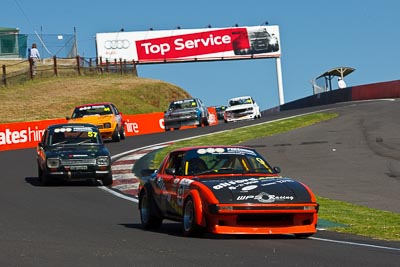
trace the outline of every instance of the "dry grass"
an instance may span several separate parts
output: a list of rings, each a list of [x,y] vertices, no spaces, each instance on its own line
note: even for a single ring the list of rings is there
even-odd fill
[[[169,102],[178,98],[191,97],[188,93],[181,88],[176,86],[162,81],[135,77],[127,75],[108,74],[106,75],[66,77],[60,78],[37,79],[17,86],[5,87],[0,88],[0,97],[3,112],[0,115],[0,123],[6,123],[22,121],[28,121],[61,118],[70,115],[74,106],[87,103],[109,101],[114,103],[124,114],[139,114],[163,111],[167,108]]]

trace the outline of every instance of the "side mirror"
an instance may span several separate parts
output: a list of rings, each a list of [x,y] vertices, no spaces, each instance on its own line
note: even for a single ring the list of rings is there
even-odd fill
[[[176,171],[176,169],[174,168],[167,168],[166,171],[167,174],[171,175],[175,175]]]
[[[274,172],[279,173],[281,172],[281,168],[277,166],[276,166],[274,167],[273,168]]]
[[[140,171],[142,177],[145,176],[150,176],[157,171],[155,170],[157,169],[143,169],[142,171],[141,169],[141,173]]]

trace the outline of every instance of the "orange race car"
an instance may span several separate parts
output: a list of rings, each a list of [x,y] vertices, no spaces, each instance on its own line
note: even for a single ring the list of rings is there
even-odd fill
[[[178,149],[171,152],[166,156],[158,170],[143,170],[143,173],[152,172],[150,176],[143,177],[139,190],[139,207],[142,225],[146,229],[156,229],[161,226],[163,219],[168,219],[182,222],[182,229],[185,236],[196,235],[205,231],[217,234],[293,234],[298,237],[308,237],[316,232],[318,205],[315,195],[306,185],[292,179],[280,177],[280,167],[271,167],[263,157],[251,148],[240,146],[197,146]]]
[[[72,116],[66,118],[69,123],[87,123],[95,125],[99,128],[101,135],[103,139],[111,139],[115,142],[119,142],[121,139],[125,139],[125,135],[124,122],[122,117],[122,113],[118,111],[118,110],[114,104],[109,102],[100,103],[87,104],[75,107],[72,113]]]

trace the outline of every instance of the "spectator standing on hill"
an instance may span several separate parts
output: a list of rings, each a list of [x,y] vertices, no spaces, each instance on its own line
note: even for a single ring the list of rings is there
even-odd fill
[[[33,43],[32,46],[31,50],[30,48],[30,52],[29,56],[32,63],[33,75],[36,75],[37,63],[37,62],[40,58],[40,54],[38,49],[36,43]]]

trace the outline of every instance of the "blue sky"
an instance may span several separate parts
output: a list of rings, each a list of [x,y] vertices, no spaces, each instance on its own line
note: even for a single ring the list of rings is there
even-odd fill
[[[341,66],[348,66],[357,70],[345,78],[347,85],[352,86],[400,79],[400,17],[397,13],[400,9],[400,2],[396,0],[383,0],[379,1],[365,0],[338,0],[334,1],[316,0],[299,1],[291,0],[270,1],[208,0],[199,1],[159,0],[145,1],[99,0],[93,1],[3,0],[1,4],[0,27],[20,28],[20,33],[32,34],[36,31],[45,34],[72,34],[76,28],[79,54],[86,57],[95,57],[95,33],[116,32],[122,28],[126,31],[144,31],[149,29],[162,30],[174,29],[178,26],[190,29],[203,28],[210,24],[216,28],[230,27],[236,24],[243,26],[256,26],[268,21],[270,25],[278,25],[280,29],[281,57],[284,98],[285,102],[293,101],[313,94],[310,80],[330,69]],[[279,105],[278,88],[275,59],[258,59],[256,60],[225,61],[147,65],[138,65],[138,75],[142,77],[165,81],[180,86],[193,96],[201,98],[208,106],[217,105],[226,105],[229,98],[244,95],[252,95],[263,110]]]

